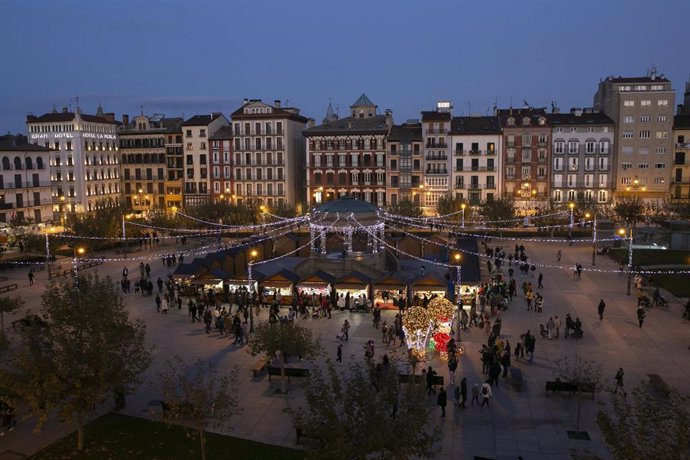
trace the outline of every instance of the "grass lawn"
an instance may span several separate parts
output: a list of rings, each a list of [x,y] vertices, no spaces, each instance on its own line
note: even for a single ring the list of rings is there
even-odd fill
[[[654,265],[659,265],[682,264],[690,265],[690,251],[684,250],[666,250],[644,249],[634,249],[633,254],[633,266],[641,265],[645,266]],[[628,250],[626,246],[623,248],[611,250],[611,256],[618,261],[627,264],[628,258]]]
[[[180,427],[170,426],[164,423],[115,413],[110,413],[89,424],[85,430],[85,444],[83,453],[76,453],[76,433],[67,436],[29,458],[34,460],[73,459],[88,460],[96,458],[101,459],[144,459],[148,460],[189,459],[197,460],[201,458],[198,436],[188,436],[186,431]],[[303,452],[299,450],[265,444],[233,437],[207,433],[206,452],[208,460],[220,459],[273,460],[295,460],[304,458]]]
[[[688,283],[688,274],[669,275],[665,274],[663,275],[655,275],[654,278],[659,281],[661,287],[665,289],[677,297],[690,297],[690,283]]]

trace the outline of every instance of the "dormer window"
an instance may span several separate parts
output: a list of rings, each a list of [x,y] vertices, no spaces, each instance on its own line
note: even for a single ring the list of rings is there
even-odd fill
[[[538,122],[540,126],[541,126],[545,125],[546,121],[546,119],[542,117],[540,117]]]
[[[529,126],[530,124],[530,119],[529,117],[525,117],[524,119],[523,117],[522,124],[524,126]]]
[[[508,118],[507,122],[508,126],[515,126],[515,119],[513,117],[509,117],[511,118]]]

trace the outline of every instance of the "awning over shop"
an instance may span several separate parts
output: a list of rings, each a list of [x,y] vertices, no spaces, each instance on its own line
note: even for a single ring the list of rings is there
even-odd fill
[[[334,276],[322,270],[315,270],[312,274],[305,277],[300,280],[298,284],[301,285],[317,284],[321,285],[334,284],[336,279]]]
[[[283,269],[261,280],[261,286],[280,287],[282,288],[291,286],[299,281],[299,276],[293,272],[285,269]]]
[[[354,271],[342,276],[336,280],[335,285],[336,289],[365,289],[371,284],[372,280],[371,278],[357,271]]]
[[[407,288],[408,282],[406,278],[392,274],[390,274],[376,280],[373,284],[375,289],[380,290],[403,290]]]

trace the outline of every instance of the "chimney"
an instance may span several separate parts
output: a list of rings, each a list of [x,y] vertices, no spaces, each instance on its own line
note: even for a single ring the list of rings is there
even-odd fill
[[[393,124],[392,110],[390,109],[385,109],[385,122],[388,129],[391,129]]]
[[[129,125],[129,116],[128,114],[124,114],[123,113],[122,118],[123,125]]]
[[[62,113],[68,113],[68,106],[67,108],[66,106],[62,108]]]
[[[104,114],[104,118],[109,121],[114,123],[115,121],[115,113],[111,112],[109,112]]]
[[[211,117],[212,120],[214,120],[218,118],[222,115],[221,112],[212,112]]]
[[[274,107],[280,109],[281,107],[281,101],[279,100],[274,100]]]
[[[581,108],[573,107],[575,108],[571,108],[570,113],[576,116],[581,116],[583,112],[582,108]]]
[[[247,98],[244,98],[244,104],[246,105],[249,101]]]

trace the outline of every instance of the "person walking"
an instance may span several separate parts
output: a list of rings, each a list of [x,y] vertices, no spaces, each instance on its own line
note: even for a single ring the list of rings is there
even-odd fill
[[[337,348],[337,357],[336,361],[342,364],[342,343],[340,343]]]
[[[435,392],[434,388],[433,387],[433,383],[434,379],[433,378],[436,373],[432,368],[433,367],[429,366],[426,375],[426,386],[427,394],[430,395]]]
[[[344,337],[344,340],[347,341],[349,340],[349,333],[350,325],[348,320],[346,319],[343,324],[341,331]]]
[[[558,339],[560,335],[560,329],[562,326],[562,322],[560,318],[556,315],[554,319],[554,323],[556,332],[556,336],[554,336]]]
[[[558,250],[556,256],[557,262],[560,262],[561,260],[562,253],[561,250]]]
[[[646,316],[646,313],[642,306],[638,306],[637,311],[637,316],[639,324],[639,327],[642,328],[644,320]]]
[[[616,384],[614,391],[614,394],[616,394],[618,389],[620,388],[623,393],[624,398],[628,397],[627,396],[627,393],[624,387],[624,381],[623,383],[624,373],[622,366],[617,372],[615,376]]]
[[[479,385],[475,383],[472,388],[472,394],[471,405],[474,406],[475,402],[479,405],[480,405],[479,398],[480,390]]]
[[[449,379],[449,380],[451,384],[455,384],[455,373],[457,369],[458,363],[455,353],[449,353],[448,359]]]
[[[543,275],[541,272],[538,276],[538,288],[543,288]]]
[[[467,384],[466,377],[463,377],[460,384],[460,394],[462,398],[459,404],[459,407],[466,408],[467,392]]]
[[[439,407],[440,405],[441,411],[441,417],[445,419],[445,410],[447,403],[447,395],[446,391],[444,387],[442,387],[439,393],[437,399],[437,403]]]
[[[485,381],[481,388],[482,400],[482,402],[479,408],[483,408],[485,404],[490,408],[490,399],[492,396],[492,392],[491,387],[488,381]]]
[[[34,280],[35,276],[33,272],[33,268],[29,270],[28,277],[30,285],[31,287],[34,283]]]
[[[601,299],[598,305],[598,312],[600,320],[603,320],[603,317],[606,306],[606,304],[603,299]]]
[[[546,325],[547,330],[548,340],[552,340],[553,335],[555,328],[555,323],[552,317],[550,317]]]

